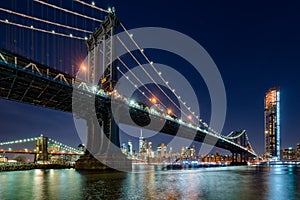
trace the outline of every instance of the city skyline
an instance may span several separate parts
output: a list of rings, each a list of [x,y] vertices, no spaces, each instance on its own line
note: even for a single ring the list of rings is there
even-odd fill
[[[296,114],[300,109],[297,103],[300,95],[296,94],[298,82],[296,66],[300,63],[297,57],[297,49],[299,29],[293,29],[293,25],[300,17],[294,9],[293,3],[287,4],[274,3],[270,6],[262,2],[259,7],[238,3],[234,4],[226,4],[220,1],[205,4],[192,2],[188,9],[182,10],[179,5],[170,8],[167,3],[157,2],[152,3],[160,6],[150,5],[142,11],[138,9],[139,2],[132,3],[133,7],[120,2],[115,2],[118,15],[130,29],[141,26],[160,26],[175,29],[192,37],[205,47],[218,66],[226,88],[228,105],[226,122],[223,135],[235,130],[247,129],[254,148],[260,154],[264,152],[263,100],[266,89],[277,85],[281,85],[282,103],[282,148],[294,145],[293,141],[300,141],[299,134],[297,134],[295,125],[299,119]],[[3,126],[3,132],[1,140],[5,141],[17,138],[25,132],[30,136],[35,136],[42,133],[61,139],[65,144],[76,145],[80,143],[70,114],[1,100],[1,119]],[[202,94],[208,96],[204,85],[197,86],[200,77],[195,77],[188,71],[182,72],[187,75],[198,92],[202,114],[205,121],[209,121],[210,109],[209,98],[201,98]],[[156,58],[152,53],[153,58],[167,63],[176,69],[180,68],[176,59],[168,63],[169,56]],[[198,20],[195,25],[189,21],[184,21],[190,17],[196,17]],[[204,8],[214,12],[217,16],[211,17]],[[162,17],[157,16],[150,11],[155,8]],[[181,10],[180,15],[172,15],[177,9]],[[16,38],[12,36],[11,40],[19,40],[19,36],[14,33]],[[97,1],[95,2],[102,7],[109,7]],[[277,16],[279,10],[286,15]],[[18,28],[9,28],[9,30],[16,32]],[[142,19],[136,19],[134,15],[140,15]],[[7,25],[1,24],[1,28],[7,29]],[[241,15],[241,19],[236,19],[235,15]],[[173,16],[175,20],[170,20],[167,16]],[[1,47],[7,45],[2,40]],[[12,4],[19,9],[18,4]],[[127,13],[127,8],[133,12]],[[4,19],[6,13],[1,13]],[[256,27],[255,32],[250,27]],[[91,13],[95,17],[98,13]],[[185,63],[179,60],[180,65]],[[6,7],[11,7],[9,2]]]

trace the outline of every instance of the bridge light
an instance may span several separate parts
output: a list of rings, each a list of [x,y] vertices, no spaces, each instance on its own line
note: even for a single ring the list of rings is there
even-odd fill
[[[168,109],[167,112],[167,114],[170,114],[168,115],[172,114],[172,110],[170,109]]]
[[[93,1],[90,3],[94,6],[95,6],[95,2]]]
[[[150,64],[153,65],[153,62],[151,60]]]
[[[87,40],[88,40],[88,37],[85,36],[84,39]]]
[[[52,33],[55,33],[54,29],[53,31],[52,29]]]
[[[141,52],[144,52],[144,49],[141,49]]]
[[[70,33],[70,37],[73,37],[72,33],[71,35]]]
[[[84,73],[87,69],[85,65],[82,65],[81,68],[83,72],[84,70]]]
[[[154,96],[150,101],[154,104],[158,103],[157,102],[156,98]]]
[[[31,26],[29,27],[33,29],[34,28],[32,24]]]
[[[6,20],[4,21],[8,23],[9,22],[7,18]]]
[[[134,100],[130,100],[130,105],[134,105],[135,103],[135,101]]]
[[[112,12],[112,11],[111,7],[108,7],[108,12]]]
[[[132,38],[133,36],[133,34],[128,35]]]
[[[188,119],[192,120],[192,116],[190,115],[189,114]]]

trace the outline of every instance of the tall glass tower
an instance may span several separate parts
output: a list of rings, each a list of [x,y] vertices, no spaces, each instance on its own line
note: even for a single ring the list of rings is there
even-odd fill
[[[265,98],[264,108],[265,124],[265,151],[267,158],[280,159],[280,148],[281,144],[280,127],[280,88],[278,87],[277,87],[269,89],[266,93]]]

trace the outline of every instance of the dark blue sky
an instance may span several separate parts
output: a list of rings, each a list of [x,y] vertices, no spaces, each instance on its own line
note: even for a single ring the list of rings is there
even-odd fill
[[[95,1],[96,5],[105,8],[112,5],[116,7],[118,16],[128,29],[132,28],[152,26],[170,28],[181,32],[191,37],[203,46],[215,62],[222,76],[225,85],[227,96],[227,117],[223,133],[226,134],[232,130],[246,129],[253,146],[258,153],[263,153],[263,113],[264,95],[268,88],[279,85],[281,89],[281,103],[282,147],[295,146],[300,140],[297,125],[300,120],[298,113],[300,113],[300,96],[299,91],[300,81],[298,77],[300,62],[300,31],[299,27],[300,17],[300,4],[296,1],[210,1],[163,1],[159,0],[145,1]],[[74,125],[71,114],[0,100],[0,118],[1,124],[0,141],[4,141],[38,135],[42,132],[50,137],[75,147],[80,142],[75,132]],[[69,65],[75,65],[84,57],[86,49],[84,43],[72,39],[56,38],[50,35],[36,33],[2,24],[0,24],[1,48],[12,50],[49,65],[55,65],[59,70],[71,71]],[[28,0],[22,1],[8,0],[1,2],[1,7],[17,11],[89,30],[94,30],[98,24],[67,15]],[[48,1],[96,18],[104,18],[100,12],[93,11],[70,0],[58,1]],[[188,78],[200,97],[205,90],[203,83],[197,85],[202,77],[196,77],[188,70],[183,70],[183,74]],[[200,104],[204,119],[208,122],[210,111],[210,104],[209,99],[204,99]],[[157,61],[179,68],[177,58],[170,60],[167,54],[166,57],[150,57]],[[0,15],[1,19],[8,19],[30,25],[31,21],[9,16],[2,11]],[[35,24],[35,28],[39,26],[45,29],[51,29],[52,26]],[[72,51],[63,49],[72,44]],[[34,49],[30,49],[30,44],[34,42]]]

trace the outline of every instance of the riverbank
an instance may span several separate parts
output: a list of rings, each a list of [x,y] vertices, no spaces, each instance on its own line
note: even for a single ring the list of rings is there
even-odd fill
[[[24,170],[41,169],[63,169],[74,168],[74,166],[69,164],[47,164],[29,163],[0,163],[0,172],[5,171],[15,171]]]

